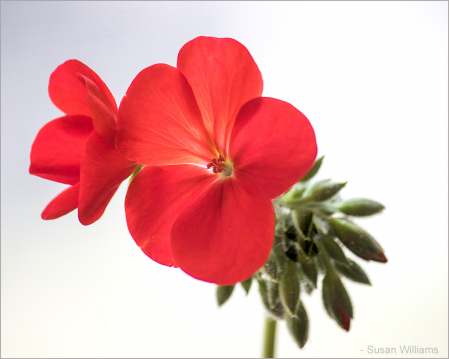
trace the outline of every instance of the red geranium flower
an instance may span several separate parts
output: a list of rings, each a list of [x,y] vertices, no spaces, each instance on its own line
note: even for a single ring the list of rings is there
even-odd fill
[[[274,234],[274,212],[271,200],[282,194],[301,178],[313,165],[317,150],[314,132],[309,122],[303,114],[289,104],[272,98],[262,98],[262,79],[259,69],[245,47],[235,40],[199,37],[184,45],[178,56],[177,68],[162,64],[153,65],[140,72],[131,84],[120,106],[118,122],[118,144],[120,151],[128,158],[146,166],[135,178],[128,189],[125,205],[128,228],[135,241],[148,256],[161,264],[178,267],[195,278],[223,285],[229,285],[249,278],[266,262],[272,246]]]
[[[59,218],[79,207],[79,221],[86,226],[99,219],[104,212],[107,205],[123,180],[130,176],[138,165],[126,159],[116,148],[116,125],[118,109],[115,100],[107,87],[97,74],[84,64],[76,60],[69,60],[57,68],[51,75],[49,85],[49,94],[52,102],[67,115],[47,123],[39,132],[32,146],[31,155],[30,174],[72,186],[62,192],[49,203],[42,213],[42,218],[47,220]]]

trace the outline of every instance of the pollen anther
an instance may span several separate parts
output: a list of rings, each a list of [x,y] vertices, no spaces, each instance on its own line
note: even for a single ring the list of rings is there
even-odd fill
[[[219,159],[213,158],[212,161],[207,166],[208,169],[212,167],[213,167],[213,172],[216,173],[221,173],[226,167],[225,160],[220,154],[218,158]]]

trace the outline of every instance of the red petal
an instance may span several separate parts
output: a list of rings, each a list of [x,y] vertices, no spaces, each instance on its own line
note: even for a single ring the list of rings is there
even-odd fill
[[[187,163],[206,164],[216,155],[210,149],[208,136],[203,124],[199,110],[191,89],[183,75],[175,68],[162,64],[157,64],[149,67],[140,72],[133,81],[121,103],[118,122],[118,145],[122,153],[128,158],[141,164],[152,165],[165,165]]]
[[[145,167],[134,179],[129,186],[126,198],[125,205],[128,228],[135,241],[148,256],[159,263],[169,266],[175,265],[171,252],[170,233],[173,223],[178,217],[181,210],[204,190],[205,190],[216,177],[207,170],[199,166],[191,165],[175,165],[163,167]]]
[[[267,260],[272,247],[274,235],[274,211],[270,200],[259,200],[249,196],[233,179],[229,178],[224,180],[218,180],[198,199],[185,209],[173,225],[171,233],[171,243],[173,256],[177,265],[188,274],[198,279],[223,285],[231,285],[247,279],[255,273]]]
[[[317,148],[314,130],[305,116],[290,104],[282,101],[270,98],[259,98],[250,101],[243,106],[237,117],[230,141],[229,155],[234,167],[233,174],[240,184],[252,195],[261,198],[274,198],[280,195],[300,179],[313,165],[317,152]]]
[[[56,119],[46,124],[38,133],[32,146],[30,158],[31,162],[29,172],[34,175],[57,182],[73,185],[79,182],[80,178],[80,166],[86,141],[93,130],[92,119],[85,116],[78,115],[76,116],[67,116]]]
[[[115,100],[108,88],[97,74],[83,63],[77,60],[69,60],[57,67],[50,77],[49,89],[49,94],[52,101],[60,110],[69,115],[74,114],[82,114],[90,117],[91,115],[87,96],[86,87],[76,76],[77,73],[87,77],[95,83],[103,93],[117,113],[117,108]]]
[[[104,94],[94,82],[88,78],[82,75],[78,75],[79,79],[84,82],[87,89],[88,100],[94,126],[96,130],[111,147],[116,148],[116,132],[117,110],[115,104],[113,106]]]
[[[225,154],[227,150],[226,146],[237,114],[242,105],[251,99],[261,95],[263,86],[262,76],[256,64],[247,49],[241,44],[235,40],[227,38],[198,37],[184,45],[179,52],[177,66],[191,85],[203,117],[207,130],[214,136],[221,153]]]
[[[98,220],[104,212],[108,204],[120,185],[126,178],[130,176],[137,167],[137,164],[128,160],[116,149],[109,146],[96,131],[93,131],[86,144],[85,152],[81,164],[81,173],[79,203],[79,219],[82,224],[87,225],[91,224]]]
[[[57,219],[58,218],[69,213],[77,208],[78,206],[79,182],[63,191],[50,202],[44,210],[41,215],[42,219],[47,220]]]

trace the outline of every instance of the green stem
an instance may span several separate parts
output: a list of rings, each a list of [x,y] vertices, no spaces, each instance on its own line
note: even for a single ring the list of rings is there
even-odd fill
[[[276,325],[277,321],[268,316],[266,316],[265,327],[264,345],[263,352],[263,357],[266,358],[274,358],[275,346]]]

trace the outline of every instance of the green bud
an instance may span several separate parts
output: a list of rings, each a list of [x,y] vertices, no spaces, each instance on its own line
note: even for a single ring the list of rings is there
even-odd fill
[[[233,292],[235,285],[227,286],[223,286],[217,285],[216,291],[216,295],[217,301],[219,306],[222,306],[231,296]]]
[[[316,267],[318,271],[318,273],[322,274],[326,273],[326,266],[321,257],[321,256],[317,255],[319,256],[313,256],[315,257],[311,258]]]
[[[302,250],[297,242],[290,241],[287,247],[287,249],[285,253],[286,257],[295,262],[299,261],[298,260],[298,253]]]
[[[264,280],[257,277],[256,277],[258,282],[259,292],[261,296],[262,301],[267,310],[271,309],[268,301],[268,290],[267,281]]]
[[[271,281],[268,284],[268,301],[272,309],[276,307],[281,301],[280,299],[279,288],[279,283]]]
[[[345,219],[332,217],[328,220],[334,230],[336,235],[348,249],[361,258],[367,260],[371,260],[379,262],[386,263],[387,259],[384,254],[383,250],[371,235],[355,224]]]
[[[310,295],[313,291],[315,289],[317,289],[307,280],[301,282],[301,290],[303,290],[308,294]]]
[[[293,316],[296,311],[297,307],[300,301],[300,279],[298,275],[297,266],[298,265],[294,262],[288,259],[287,264],[287,270],[281,277],[279,285],[279,291],[280,299],[283,305],[288,312]]]
[[[343,265],[339,263],[335,262],[335,266],[339,273],[343,275],[347,278],[359,283],[370,285],[372,285],[371,284],[368,277],[362,268],[355,262],[350,259],[347,259],[347,265]]]
[[[309,326],[309,322],[308,318],[307,313],[303,304],[301,300],[300,302],[294,316],[293,316],[286,312],[285,318],[288,330],[293,337],[295,341],[300,348],[303,348],[306,343],[308,338]]]
[[[381,204],[377,202],[368,199],[358,198],[353,198],[355,199],[350,199],[343,202],[338,205],[338,210],[343,213],[348,215],[355,216],[369,216],[381,212],[385,207]]]
[[[341,263],[339,264],[346,265],[347,263],[347,259],[341,247],[337,244],[332,236],[324,236],[320,238],[321,243],[324,245],[326,251],[329,255],[336,263]]]
[[[278,273],[278,278],[286,271],[287,267],[287,258],[285,254],[285,249],[283,235],[281,234],[276,234],[274,240],[272,251],[275,261],[277,265]]]
[[[248,294],[252,284],[252,277],[250,277],[250,278],[242,282],[241,281],[241,286],[242,286],[246,293],[247,296]]]
[[[305,182],[309,180],[314,177],[320,168],[323,160],[324,158],[324,156],[322,156],[315,161],[314,164],[310,170],[303,177],[300,181],[301,182]]]
[[[284,196],[283,194],[283,199],[287,201],[294,199],[300,198],[305,191],[306,190],[306,186],[302,184],[298,183],[297,182]]]
[[[286,221],[283,226],[284,234],[284,235],[287,239],[297,241],[298,233],[298,231],[295,226],[292,220],[291,222]]]
[[[312,258],[307,258],[302,252],[299,256],[298,254],[298,260],[300,264],[302,271],[309,282],[313,285],[314,288],[317,288],[317,284],[318,272],[316,265]]]
[[[304,246],[302,248],[305,254],[310,257],[314,255],[316,253],[318,253],[316,246],[316,245],[311,239],[307,238],[304,242]]]
[[[320,212],[324,215],[326,216],[331,215],[338,212],[338,211],[332,204],[325,202],[305,202],[303,205],[307,208]]]
[[[329,224],[318,215],[314,214],[313,217],[313,223],[319,234],[320,233],[325,235],[329,232],[330,228]]]
[[[324,201],[329,199],[335,195],[345,186],[347,182],[341,183],[333,183],[328,180],[323,180],[314,184],[307,195],[308,198],[313,201]]]
[[[302,233],[302,237],[307,236],[312,219],[313,212],[309,209],[307,209],[302,206],[292,210],[292,217],[293,223],[301,236]]]
[[[349,331],[350,325],[350,321],[353,317],[353,308],[348,294],[343,284],[338,276],[335,273],[331,272],[326,274],[323,280],[322,295],[324,305],[329,316],[335,320],[344,330]]]
[[[281,302],[280,303],[278,288],[278,284],[271,281],[266,281],[262,279],[257,279],[259,286],[259,291],[261,295],[262,301],[264,305],[270,316],[276,319],[284,319],[284,309]],[[276,291],[277,293],[277,300],[276,297]],[[274,285],[274,289],[272,285]]]
[[[267,261],[262,268],[262,271],[272,279],[276,281],[278,281],[280,276],[277,262],[275,257],[273,251],[272,251]]]

